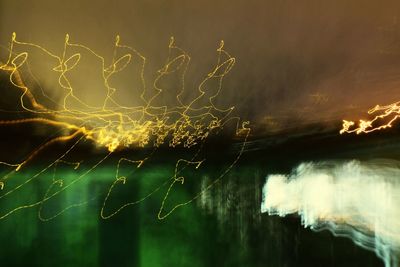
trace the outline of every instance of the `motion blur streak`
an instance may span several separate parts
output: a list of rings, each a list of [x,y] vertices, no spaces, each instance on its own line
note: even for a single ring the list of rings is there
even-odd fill
[[[41,207],[45,202],[69,189],[111,157],[112,152],[129,153],[140,148],[153,148],[143,158],[135,160],[120,156],[116,169],[116,179],[110,186],[101,209],[101,218],[106,219],[110,218],[126,207],[138,204],[151,196],[169,183],[158,213],[158,219],[164,219],[179,207],[189,204],[224,177],[233,167],[242,155],[248,137],[250,133],[249,122],[232,115],[235,106],[220,107],[214,102],[223,91],[223,81],[234,65],[235,59],[224,48],[224,41],[220,41],[217,50],[217,61],[208,73],[204,74],[191,99],[185,96],[185,75],[190,62],[190,56],[182,49],[176,46],[173,36],[169,40],[167,62],[158,70],[153,80],[152,86],[147,86],[144,74],[146,58],[133,48],[120,43],[120,37],[116,36],[113,51],[113,57],[109,60],[83,44],[71,42],[69,34],[65,36],[62,53],[58,54],[36,43],[19,41],[14,31],[10,42],[6,61],[0,64],[0,73],[8,77],[10,90],[17,89],[19,96],[17,111],[0,109],[0,113],[15,114],[15,116],[7,119],[0,119],[0,126],[17,126],[30,123],[57,129],[44,143],[33,149],[19,163],[0,161],[0,165],[13,169],[0,178],[0,189],[6,192],[0,195],[0,199],[20,193],[22,188],[34,181],[42,174],[52,168],[56,171],[58,163],[73,165],[75,170],[90,157],[70,162],[64,159],[75,151],[81,141],[90,140],[97,148],[109,150],[105,156],[86,171],[68,184],[62,179],[53,178],[42,200],[18,206],[0,215],[0,220],[7,217],[17,211],[40,206],[38,213],[38,218],[44,221],[53,219],[69,209],[86,204],[89,200],[65,207],[54,215],[47,217],[42,216]],[[178,159],[175,163],[175,174],[141,199],[123,205],[108,215],[104,215],[111,192],[116,185],[124,185],[128,177],[118,175],[121,162],[132,164],[138,169],[148,161],[160,146],[171,148],[184,148],[195,153],[187,159]],[[177,205],[165,212],[165,203],[173,189],[175,183],[183,184],[185,179],[180,173],[185,167],[194,165],[197,170],[205,159],[198,159],[209,136],[219,134],[225,134],[230,126],[234,132],[234,138],[244,137],[241,148],[231,164],[211,183],[191,199]],[[16,185],[6,181],[41,155],[44,150],[56,143],[64,143],[77,139],[78,141],[36,174]],[[137,75],[137,81],[130,85],[123,79],[122,88],[116,86],[116,78],[124,69],[131,76]],[[130,98],[125,95],[126,104],[122,104],[118,89],[140,91]],[[52,86],[42,87],[39,82],[51,77],[57,82]],[[39,61],[48,66],[35,65],[35,54],[41,54]],[[99,84],[88,78],[89,70],[93,71]],[[45,70],[48,75],[38,76],[32,72]],[[138,61],[138,65],[133,70],[128,68],[133,61]],[[96,93],[89,93],[85,88],[97,88]],[[94,58],[93,64],[83,63],[89,58]],[[60,101],[50,96],[52,92],[60,97]],[[89,83],[75,84],[77,80],[84,80]],[[55,185],[62,187],[54,193]],[[88,104],[87,99],[96,100]],[[19,118],[20,113],[27,117]]]
[[[398,258],[400,251],[400,209],[398,205],[400,201],[400,162],[386,161],[362,162],[356,161],[340,162],[302,163],[288,175],[273,174],[269,175],[263,189],[262,212],[266,212],[270,215],[276,215],[283,216],[296,213],[300,215],[302,224],[316,231],[328,229],[336,236],[343,236],[351,238],[356,244],[366,249],[374,251],[384,262],[386,267],[393,266],[398,266]]]
[[[359,120],[358,127],[357,127],[355,122],[351,121],[343,120],[342,129],[340,130],[340,134],[347,133],[351,133],[356,132],[357,134],[364,133],[368,133],[392,127],[393,123],[398,120],[400,112],[400,107],[399,105],[400,101],[392,104],[384,106],[377,105],[373,108],[368,111],[368,114],[375,114],[380,113],[370,120]]]

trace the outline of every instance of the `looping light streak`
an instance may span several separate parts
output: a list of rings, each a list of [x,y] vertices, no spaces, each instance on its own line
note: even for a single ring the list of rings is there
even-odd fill
[[[168,46],[169,54],[165,64],[158,70],[151,87],[147,85],[144,73],[147,59],[135,49],[122,43],[118,35],[115,40],[113,57],[108,65],[106,58],[87,46],[72,42],[70,36],[66,35],[61,53],[57,54],[42,46],[34,43],[19,41],[13,32],[8,52],[8,56],[5,62],[0,64],[0,72],[7,73],[11,85],[20,91],[19,104],[28,117],[22,119],[0,120],[0,127],[14,127],[24,124],[42,125],[57,129],[58,134],[33,150],[20,163],[0,162],[0,165],[13,169],[0,179],[0,189],[6,191],[0,198],[8,197],[52,168],[54,172],[53,178],[42,200],[20,206],[0,215],[0,220],[19,210],[39,206],[38,216],[40,220],[47,221],[55,218],[71,208],[85,205],[89,200],[70,205],[52,216],[46,218],[42,213],[44,204],[51,199],[69,188],[99,166],[115,151],[148,147],[153,147],[153,152],[142,160],[132,160],[124,157],[119,160],[116,169],[116,178],[107,192],[101,212],[101,218],[107,219],[115,215],[125,207],[140,203],[171,181],[161,205],[158,218],[163,219],[169,215],[178,207],[188,204],[195,199],[178,205],[163,215],[164,204],[175,182],[184,183],[185,178],[179,175],[180,169],[193,165],[198,168],[205,159],[196,159],[208,137],[219,132],[230,122],[236,121],[236,135],[243,138],[245,143],[250,133],[248,122],[242,122],[239,117],[231,116],[235,107],[219,108],[216,103],[216,98],[221,94],[223,80],[235,64],[235,59],[224,48],[223,40],[217,49],[217,63],[194,90],[195,96],[189,101],[184,101],[187,91],[185,87],[185,77],[191,59],[187,52],[177,46],[172,36]],[[127,177],[119,175],[121,162],[132,164],[139,169],[162,144],[171,147],[198,148],[196,153],[190,160],[180,159],[176,162],[174,176],[155,189],[147,196],[135,202],[125,204],[107,216],[105,212],[106,204],[116,184],[125,184]],[[90,104],[79,98],[70,74],[76,70],[86,56],[94,57],[101,67],[99,76],[105,89],[105,98],[96,105]],[[71,166],[75,170],[79,169],[81,162],[70,162],[64,159],[83,140],[93,142],[97,148],[104,148],[108,150],[107,155],[82,174],[66,185],[64,180],[54,178],[57,167],[60,163]],[[31,52],[43,54],[48,63],[55,62],[48,71],[57,77],[59,92],[63,96],[61,101],[53,100],[39,84],[40,91],[30,89],[26,82],[30,74],[31,80],[37,81],[30,68],[30,56]],[[39,157],[43,150],[56,143],[67,143],[73,140],[78,140],[49,165],[13,188],[7,188],[7,181],[34,159]],[[134,62],[140,65],[138,76],[140,76],[139,93],[136,97],[142,104],[132,106],[120,105],[114,96],[120,89],[115,86],[113,82],[117,74],[125,70]],[[161,86],[161,80],[171,74],[178,75],[180,89],[176,97],[176,104],[171,106],[158,104],[164,93],[169,93]],[[217,87],[212,95],[207,95],[205,87],[210,80],[216,81]],[[240,158],[244,145],[232,164],[214,182],[220,180]],[[53,103],[57,107],[51,108],[47,103]]]

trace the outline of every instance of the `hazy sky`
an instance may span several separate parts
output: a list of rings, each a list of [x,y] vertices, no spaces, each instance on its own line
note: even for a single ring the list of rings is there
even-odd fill
[[[333,119],[339,120],[346,116],[361,117],[365,109],[378,103],[383,104],[400,100],[400,1],[337,0],[333,1],[307,0],[230,0],[181,1],[175,0],[87,1],[79,0],[64,1],[44,0],[27,1],[13,0],[0,0],[0,44],[6,45],[13,31],[17,32],[19,39],[39,43],[56,51],[62,48],[65,33],[69,33],[73,41],[83,43],[107,55],[111,53],[115,35],[120,34],[124,42],[133,46],[144,54],[148,60],[150,70],[156,70],[167,56],[167,47],[170,36],[175,36],[176,43],[192,56],[192,64],[189,70],[187,82],[190,88],[204,76],[215,61],[216,49],[220,40],[224,39],[226,50],[236,57],[237,63],[232,71],[226,78],[223,103],[231,103],[238,106],[240,114],[254,121],[268,123],[268,117],[290,116],[297,122],[306,119],[321,121]]]

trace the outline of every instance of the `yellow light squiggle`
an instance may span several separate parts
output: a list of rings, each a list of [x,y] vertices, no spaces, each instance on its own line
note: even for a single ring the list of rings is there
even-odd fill
[[[354,121],[343,120],[342,130],[340,130],[340,134],[347,133],[354,133],[359,134],[364,133],[368,133],[392,127],[394,122],[399,118],[400,114],[400,101],[392,104],[384,106],[378,105],[368,111],[368,114],[372,114],[376,117],[370,120],[360,120],[357,126]],[[377,114],[378,113],[379,115],[374,115]]]
[[[22,119],[0,120],[0,125],[8,127],[25,124],[44,125],[55,128],[61,135],[53,137],[32,151],[20,163],[0,162],[3,166],[14,169],[0,179],[0,190],[7,189],[7,180],[40,155],[43,150],[56,143],[65,143],[76,140],[70,147],[53,162],[22,183],[0,195],[0,199],[8,197],[53,167],[55,171],[59,163],[70,164],[77,170],[81,163],[71,163],[64,158],[83,140],[90,140],[97,146],[108,150],[107,155],[72,181],[66,184],[63,179],[53,179],[42,200],[18,207],[0,215],[0,220],[19,210],[35,207],[39,207],[38,218],[44,221],[51,220],[71,208],[84,205],[87,201],[70,205],[52,216],[44,217],[42,213],[43,205],[52,198],[65,191],[85,177],[118,150],[148,147],[155,148],[148,156],[140,160],[131,160],[124,157],[119,160],[117,166],[116,179],[108,189],[101,212],[101,217],[107,219],[115,215],[124,208],[141,202],[171,181],[160,207],[158,218],[163,219],[169,215],[177,208],[190,203],[203,193],[199,192],[192,200],[177,205],[163,215],[164,203],[176,182],[184,183],[184,177],[178,176],[182,165],[189,166],[195,164],[197,169],[204,160],[196,159],[204,143],[209,136],[222,130],[227,123],[236,121],[236,135],[243,137],[244,141],[241,149],[234,161],[207,189],[225,176],[242,155],[245,144],[250,132],[247,121],[240,123],[240,118],[231,115],[235,107],[219,108],[215,103],[222,90],[222,81],[235,64],[235,58],[224,50],[223,40],[217,49],[217,63],[200,83],[195,92],[195,96],[189,101],[184,101],[186,73],[191,57],[182,49],[175,45],[174,37],[170,39],[169,48],[169,55],[165,64],[158,71],[151,88],[155,93],[151,94],[147,87],[144,74],[147,59],[132,47],[121,44],[119,35],[116,37],[113,56],[110,64],[106,64],[107,60],[101,55],[85,45],[71,42],[69,34],[65,37],[62,54],[58,55],[37,44],[19,41],[14,33],[11,39],[8,56],[4,64],[0,64],[0,71],[7,73],[11,85],[21,91],[19,101],[22,109],[29,117]],[[172,148],[179,146],[186,148],[197,147],[197,153],[190,159],[179,159],[176,163],[174,176],[158,187],[145,197],[135,202],[125,204],[109,215],[105,215],[106,204],[116,183],[125,183],[127,177],[119,176],[119,170],[122,162],[134,163],[138,169],[144,164],[157,148],[163,145]],[[99,76],[105,89],[106,95],[99,105],[89,104],[79,98],[73,82],[70,77],[71,72],[76,70],[85,56],[94,57],[101,67]],[[36,80],[30,69],[29,54],[39,52],[47,57],[49,62],[55,62],[49,71],[57,77],[58,86],[63,97],[59,102],[49,97],[41,87],[39,92],[32,90],[25,81],[27,75]],[[114,86],[113,81],[117,74],[124,71],[135,60],[139,61],[140,93],[137,98],[143,104],[131,106],[120,105],[114,96],[119,89]],[[179,75],[179,89],[175,105],[158,104],[165,93],[161,83],[163,79],[172,74]],[[208,96],[204,88],[210,81],[215,81],[217,86],[214,94]],[[50,108],[46,101],[56,102],[56,108]],[[38,100],[43,98],[47,101]],[[122,56],[117,56],[122,52]]]

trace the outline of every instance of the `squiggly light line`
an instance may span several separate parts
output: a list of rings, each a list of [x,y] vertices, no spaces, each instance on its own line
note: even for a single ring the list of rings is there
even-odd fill
[[[134,48],[121,44],[119,35],[115,40],[113,57],[110,64],[106,64],[106,59],[98,53],[85,45],[71,42],[68,33],[65,38],[62,53],[58,55],[38,44],[19,41],[13,32],[6,62],[0,65],[0,71],[7,73],[12,86],[20,90],[20,106],[30,117],[22,119],[0,120],[0,125],[9,127],[24,124],[41,124],[61,130],[62,134],[53,138],[31,151],[20,163],[0,162],[0,164],[14,169],[0,179],[0,189],[5,190],[7,180],[40,155],[42,151],[55,143],[66,143],[72,140],[78,140],[54,161],[34,175],[0,196],[0,200],[13,194],[51,168],[55,168],[52,182],[41,200],[14,208],[4,214],[0,214],[0,220],[19,210],[39,206],[38,216],[40,220],[47,221],[55,218],[71,208],[84,205],[87,201],[70,205],[50,217],[44,217],[42,213],[43,205],[55,196],[63,192],[82,179],[106,160],[113,152],[128,148],[154,147],[154,150],[145,159],[133,160],[123,157],[118,161],[115,181],[111,185],[105,197],[101,211],[101,218],[107,219],[115,215],[124,208],[142,202],[170,182],[158,213],[158,219],[164,219],[177,208],[190,203],[226,175],[237,162],[242,154],[247,139],[250,133],[247,122],[240,123],[240,118],[231,115],[235,107],[218,108],[215,101],[222,91],[222,81],[235,64],[235,58],[224,50],[224,44],[222,40],[217,50],[217,63],[200,83],[197,89],[197,95],[187,103],[182,99],[185,93],[185,77],[191,58],[184,50],[175,45],[175,39],[171,38],[168,46],[169,55],[164,66],[159,69],[152,85],[155,93],[149,96],[144,74],[147,59]],[[183,168],[193,165],[198,169],[204,160],[196,159],[203,144],[210,135],[219,132],[229,121],[236,121],[236,135],[244,138],[243,146],[232,164],[204,190],[189,201],[176,205],[169,212],[164,212],[164,204],[176,182],[184,183],[184,177],[178,174]],[[173,148],[179,146],[187,148],[198,147],[197,153],[190,159],[179,159],[176,163],[174,176],[155,188],[151,193],[137,201],[125,204],[107,216],[105,212],[106,204],[116,183],[125,184],[127,177],[119,175],[121,162],[136,164],[136,168],[140,168],[161,144]],[[94,57],[101,67],[100,75],[106,95],[102,102],[97,106],[89,104],[78,97],[74,84],[69,77],[72,70],[76,69],[86,55]],[[57,78],[59,86],[64,95],[60,103],[49,97],[41,87],[41,95],[29,88],[25,82],[24,68],[35,78],[29,68],[29,50],[39,51],[55,63],[50,70]],[[108,150],[108,154],[82,174],[67,184],[61,179],[55,179],[55,171],[60,163],[71,165],[78,170],[80,163],[72,163],[64,159],[82,140],[88,140]],[[140,93],[138,97],[142,104],[134,106],[120,105],[114,96],[119,89],[114,86],[112,81],[116,74],[125,70],[135,60],[139,60]],[[178,74],[180,90],[176,96],[177,104],[171,106],[157,104],[165,90],[161,85],[162,79],[171,74]],[[206,97],[205,85],[213,79],[217,82],[216,92]],[[45,102],[38,100],[41,96],[58,105],[54,108],[48,107]],[[117,55],[122,51],[122,56]]]
[[[343,120],[342,130],[340,130],[340,134],[347,133],[354,133],[359,134],[364,133],[368,133],[381,130],[392,127],[394,122],[399,118],[400,114],[400,101],[392,104],[384,106],[378,105],[368,111],[368,114],[372,114],[376,117],[370,120],[360,120],[357,126],[354,121]],[[379,115],[374,115],[377,114],[378,113]]]

